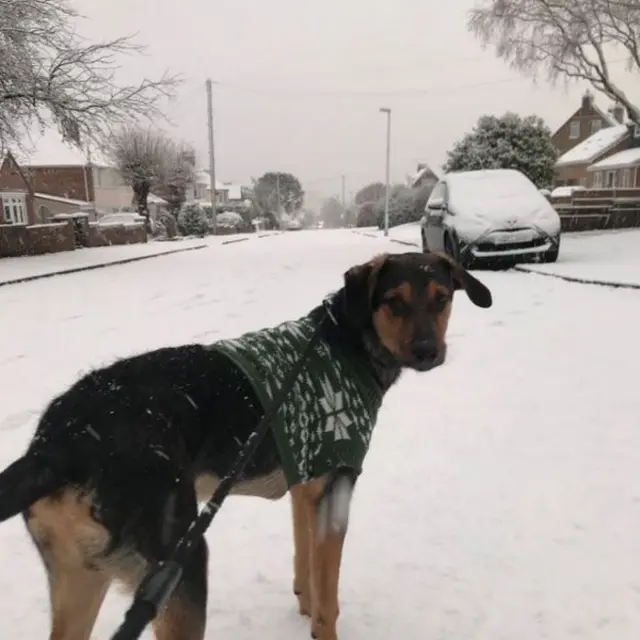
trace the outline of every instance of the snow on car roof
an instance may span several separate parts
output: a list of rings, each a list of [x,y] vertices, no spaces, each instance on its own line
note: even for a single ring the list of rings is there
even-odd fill
[[[591,163],[600,155],[605,152],[618,143],[628,134],[628,127],[624,124],[605,128],[595,133],[568,151],[559,158],[556,163],[555,167],[576,164]]]
[[[510,169],[499,169],[454,173],[449,173],[445,177],[449,187],[449,207],[456,211],[474,211],[490,217],[500,214],[504,207],[520,209],[544,208],[550,206],[546,198],[525,175],[518,171]]]

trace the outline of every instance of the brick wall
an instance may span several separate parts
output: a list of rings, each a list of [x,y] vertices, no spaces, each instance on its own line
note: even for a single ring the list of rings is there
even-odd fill
[[[0,225],[0,258],[61,252],[74,249],[72,222],[66,222],[31,226],[19,225]]]
[[[143,243],[147,242],[147,235],[143,225],[119,225],[101,226],[96,223],[89,223],[88,245],[89,247],[131,244]]]
[[[23,171],[33,187],[33,191],[66,198],[85,201],[94,201],[94,190],[93,173],[89,167],[77,166],[58,166],[46,167],[22,166]]]

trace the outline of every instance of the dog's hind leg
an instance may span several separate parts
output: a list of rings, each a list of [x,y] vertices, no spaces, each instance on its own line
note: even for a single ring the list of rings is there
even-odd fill
[[[91,518],[89,502],[74,490],[63,490],[54,496],[35,502],[25,515],[26,524],[44,562],[48,577],[51,605],[51,640],[89,640],[96,619],[110,583],[110,578],[97,567],[92,566],[91,558],[105,549],[109,539],[107,531]]]
[[[203,640],[205,632],[207,591],[207,548],[205,539],[201,538],[191,550],[190,558],[184,569],[181,581],[165,607],[154,621],[153,626],[157,640]]]

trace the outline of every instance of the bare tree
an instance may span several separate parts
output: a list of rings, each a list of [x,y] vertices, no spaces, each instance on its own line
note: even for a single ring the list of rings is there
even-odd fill
[[[166,152],[166,162],[164,174],[157,193],[168,201],[170,213],[176,218],[187,198],[188,188],[193,184],[195,175],[195,150],[184,143],[169,142]]]
[[[149,221],[148,198],[151,189],[165,183],[168,175],[175,170],[176,158],[175,144],[165,135],[152,130],[133,126],[126,126],[112,136],[111,144],[105,149],[106,153],[120,173],[125,183],[131,186],[134,193],[134,202],[139,214],[146,218],[148,231],[150,226]]]
[[[57,125],[63,137],[79,146],[90,140],[102,140],[114,124],[132,123],[142,118],[152,119],[162,114],[159,106],[162,98],[172,96],[179,79],[166,74],[158,80],[145,79],[139,84],[119,84],[116,79],[118,64],[124,56],[142,53],[143,49],[127,37],[99,43],[88,43],[77,34],[73,24],[80,16],[67,0],[0,0],[0,151],[9,146],[21,147],[36,126],[42,129],[53,124]]]
[[[514,68],[532,75],[543,69],[552,82],[562,79],[587,81],[596,89],[626,108],[629,118],[640,124],[640,111],[611,76],[611,55],[625,58],[629,71],[640,72],[640,3],[636,0],[487,0],[471,11],[468,25],[470,30],[481,39],[484,45],[493,44],[499,57],[505,60]]]

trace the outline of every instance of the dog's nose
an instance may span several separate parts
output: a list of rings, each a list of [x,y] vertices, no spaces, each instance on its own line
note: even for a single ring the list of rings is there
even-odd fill
[[[412,349],[412,353],[416,359],[424,361],[425,360],[435,360],[439,353],[437,344],[431,340],[423,340],[413,344]]]

